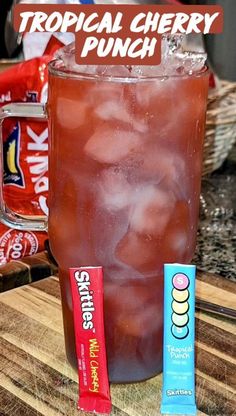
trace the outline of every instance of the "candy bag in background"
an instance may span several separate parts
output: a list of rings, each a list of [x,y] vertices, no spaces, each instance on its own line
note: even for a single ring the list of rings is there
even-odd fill
[[[4,185],[4,198],[8,207],[18,213],[24,215],[46,215],[48,210],[47,206],[48,186],[48,127],[46,121],[35,121],[29,118],[20,119],[12,118],[4,120],[3,127],[3,151]],[[1,73],[0,74],[0,107],[5,104],[15,102],[45,102],[47,98],[47,85],[48,79],[47,64],[53,58],[50,56],[45,56],[21,63]],[[27,255],[31,255],[44,249],[44,243],[47,237],[47,232],[40,232],[20,231],[11,229],[0,223],[0,266],[11,260],[18,260]]]
[[[44,32],[30,33],[26,32],[23,37],[23,52],[25,60],[27,60],[38,57],[48,54],[52,55],[57,49],[66,45],[74,41],[74,34],[70,33],[48,33]],[[34,0],[32,3],[32,0],[14,0],[12,9],[16,3],[32,4],[30,3],[39,4],[65,4],[70,3],[79,4],[84,2],[77,0],[72,1],[62,0]]]

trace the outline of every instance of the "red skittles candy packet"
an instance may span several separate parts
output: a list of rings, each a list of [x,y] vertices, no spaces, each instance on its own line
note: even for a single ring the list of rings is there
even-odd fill
[[[102,267],[80,267],[80,268],[70,268],[70,278],[73,303],[74,326],[78,367],[79,389],[78,409],[88,412],[107,414],[111,412],[112,407],[109,386],[107,365],[104,324],[103,297],[103,272]]]
[[[48,127],[46,121],[36,121],[29,118],[10,118],[3,121],[3,164],[4,198],[7,205],[10,209],[22,215],[32,216],[41,215],[47,215],[48,211],[47,203],[48,189]],[[6,104],[17,102],[45,102],[47,98],[47,92],[48,74],[47,65],[52,56],[43,56],[16,65],[0,74],[0,107]],[[44,243],[47,236],[46,232],[19,231],[11,229],[0,223],[0,266],[11,260],[18,260],[25,256],[34,254],[44,249]]]

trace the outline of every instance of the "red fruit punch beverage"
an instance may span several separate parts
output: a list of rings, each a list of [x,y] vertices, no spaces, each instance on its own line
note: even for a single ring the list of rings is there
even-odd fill
[[[191,69],[189,62],[175,61],[172,68],[165,63],[160,67],[73,67],[68,59],[70,49],[65,60],[61,58],[50,65],[49,94],[48,110],[50,122],[50,197],[49,236],[52,251],[59,265],[67,358],[73,367],[77,367],[74,338],[72,305],[69,276],[69,268],[84,266],[102,266],[104,271],[105,311],[105,329],[108,360],[110,382],[132,382],[150,378],[162,370],[162,344],[163,264],[173,262],[190,263],[194,252],[198,217],[203,143],[208,82],[208,75],[203,63],[193,59]],[[166,76],[161,75],[165,68]]]

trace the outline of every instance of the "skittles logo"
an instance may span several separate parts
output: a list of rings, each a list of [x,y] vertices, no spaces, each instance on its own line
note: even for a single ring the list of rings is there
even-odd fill
[[[188,277],[183,273],[178,273],[174,275],[172,282],[173,286],[172,295],[173,300],[172,303],[172,324],[171,331],[173,336],[178,339],[183,339],[187,337],[189,332],[188,324],[189,320],[189,314],[188,316],[189,306],[188,300],[189,298],[189,292],[188,288],[190,282]]]

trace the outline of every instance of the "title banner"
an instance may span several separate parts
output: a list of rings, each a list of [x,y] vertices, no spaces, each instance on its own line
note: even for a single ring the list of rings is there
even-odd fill
[[[14,9],[14,26],[16,31],[20,33],[31,32],[59,32],[63,33],[72,32],[76,34],[76,63],[81,64],[92,64],[111,65],[115,64],[136,65],[159,65],[161,60],[161,35],[165,34],[216,33],[221,33],[223,29],[223,12],[222,7],[217,5],[203,6],[173,6],[167,5],[163,6],[149,5],[63,5],[17,4]]]

